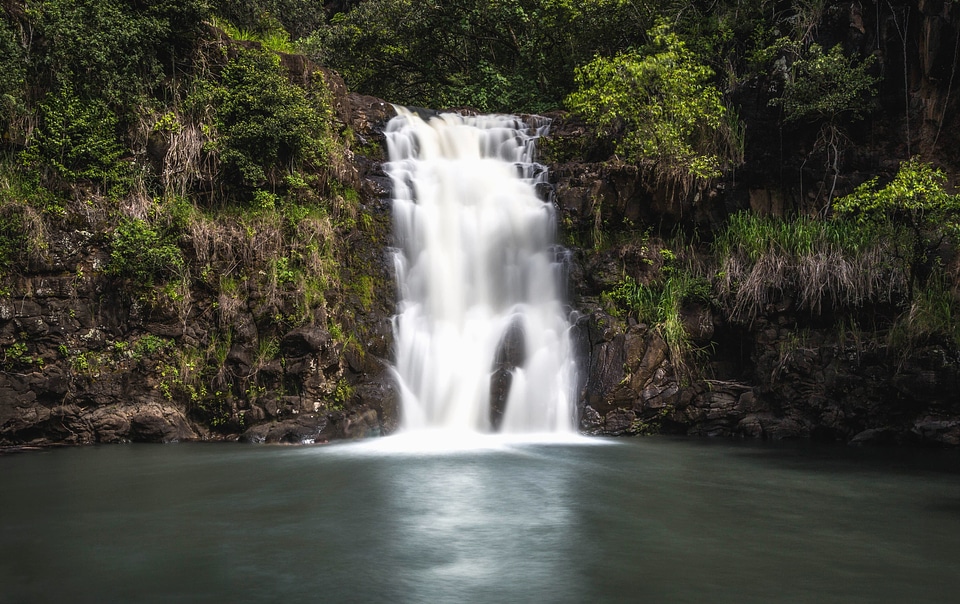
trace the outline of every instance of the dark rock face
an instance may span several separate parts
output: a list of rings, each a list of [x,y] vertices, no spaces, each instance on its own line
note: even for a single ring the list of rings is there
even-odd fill
[[[0,446],[233,439],[275,443],[323,442],[335,439],[370,437],[391,432],[398,426],[398,395],[386,360],[392,355],[393,278],[386,251],[390,234],[389,181],[381,168],[384,125],[395,113],[391,105],[378,99],[349,94],[338,75],[295,55],[280,55],[291,81],[305,85],[321,76],[331,90],[335,117],[357,137],[357,142],[334,169],[340,183],[357,191],[365,219],[364,228],[338,233],[335,254],[343,285],[337,293],[336,317],[328,318],[326,306],[292,329],[274,318],[291,316],[298,310],[283,296],[270,300],[255,287],[244,288],[233,299],[195,284],[183,303],[146,304],[103,270],[109,263],[108,223],[95,213],[57,227],[42,258],[32,259],[28,268],[4,282],[0,292]],[[146,146],[152,161],[162,167],[170,142],[153,136]],[[213,367],[204,348],[212,341],[223,347]],[[361,297],[349,285],[362,281],[373,284]],[[327,328],[335,323],[343,332],[334,337]],[[226,325],[231,337],[217,339]]]
[[[761,76],[739,84],[732,94],[750,134],[745,161],[732,180],[694,184],[680,182],[649,167],[623,164],[576,119],[557,113],[544,151],[566,244],[573,249],[570,289],[573,307],[582,314],[573,334],[581,357],[580,424],[585,433],[618,435],[651,432],[778,439],[807,438],[867,444],[920,444],[956,447],[960,414],[960,356],[956,350],[932,342],[904,352],[882,344],[867,346],[843,341],[827,316],[815,323],[798,311],[787,295],[750,324],[741,324],[722,309],[694,303],[680,310],[683,325],[695,344],[714,348],[691,374],[677,367],[662,337],[654,329],[603,313],[599,298],[626,275],[643,284],[659,274],[663,265],[656,248],[677,228],[707,239],[734,212],[745,210],[768,216],[787,216],[800,211],[812,215],[828,203],[825,196],[836,176],[835,197],[845,194],[872,175],[894,175],[900,160],[918,152],[946,170],[955,187],[960,158],[958,96],[949,87],[960,15],[948,2],[921,2],[909,15],[910,36],[906,50],[909,82],[903,82],[903,44],[890,14],[871,23],[857,6],[829,12],[819,34],[824,49],[838,43],[867,55],[879,48],[878,67],[886,70],[871,117],[850,127],[851,144],[842,157],[841,174],[827,174],[814,150],[817,132],[806,124],[781,127],[778,114],[768,103],[779,82]]]
[[[515,320],[502,336],[493,366],[490,387],[490,422],[494,430],[498,430],[505,412],[513,376],[513,371],[524,363],[526,358],[526,343],[522,324]]]

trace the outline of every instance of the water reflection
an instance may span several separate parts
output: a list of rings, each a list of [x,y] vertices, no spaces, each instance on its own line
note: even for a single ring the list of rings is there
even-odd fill
[[[957,456],[933,452],[874,455],[840,450],[643,439],[600,446],[529,444],[489,441],[482,448],[443,454],[421,450],[379,452],[376,445],[307,448],[204,446],[89,448],[0,458],[0,602],[68,601],[205,602],[321,601],[338,602],[952,602],[960,589],[960,483],[956,479]]]

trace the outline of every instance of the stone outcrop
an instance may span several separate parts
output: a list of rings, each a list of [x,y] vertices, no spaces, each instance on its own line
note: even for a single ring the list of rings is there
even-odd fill
[[[742,81],[732,93],[750,139],[744,164],[727,179],[705,183],[682,182],[649,166],[629,165],[619,160],[578,121],[558,112],[544,150],[565,242],[574,252],[570,271],[572,304],[582,314],[575,331],[581,355],[581,428],[587,433],[618,435],[654,432],[757,438],[809,438],[867,444],[901,443],[954,446],[958,443],[960,357],[954,345],[940,341],[898,348],[878,337],[861,339],[827,316],[814,320],[797,310],[787,294],[753,322],[742,324],[721,306],[693,305],[682,310],[684,323],[696,346],[708,346],[696,359],[694,372],[678,367],[657,329],[606,314],[600,297],[626,275],[644,284],[659,276],[664,263],[658,252],[673,232],[695,233],[706,242],[731,213],[746,209],[770,217],[821,211],[835,175],[835,196],[878,174],[892,176],[901,160],[919,152],[945,169],[955,187],[960,161],[956,124],[958,96],[949,83],[958,66],[954,51],[960,16],[951,3],[923,1],[911,7],[896,2],[877,24],[865,19],[858,4],[827,13],[817,35],[825,48],[839,43],[868,55],[875,51],[880,68],[886,69],[871,117],[850,127],[851,141],[842,158],[842,174],[827,174],[815,153],[817,131],[806,124],[781,125],[779,109],[767,103],[781,84],[773,74]],[[917,32],[918,43],[903,48],[896,26]],[[911,105],[903,107],[905,85]]]
[[[334,254],[340,282],[331,301],[298,326],[283,319],[299,313],[295,296],[282,291],[269,296],[255,284],[240,281],[234,298],[196,278],[189,289],[155,302],[134,294],[137,286],[107,273],[110,247],[106,217],[82,206],[68,210],[76,219],[64,221],[47,234],[48,247],[18,274],[9,275],[0,291],[0,446],[233,439],[277,443],[314,442],[379,435],[394,430],[398,422],[396,390],[386,368],[393,344],[390,319],[394,306],[393,280],[385,250],[390,238],[390,210],[387,197],[388,180],[381,169],[382,128],[395,110],[382,100],[349,94],[338,75],[295,55],[281,55],[281,62],[294,82],[307,83],[320,74],[332,92],[333,109],[347,136],[356,137],[335,169],[340,183],[357,191],[365,225],[338,233]],[[147,148],[153,162],[162,167],[170,144],[155,136]],[[329,326],[335,324],[342,333],[331,334]],[[215,353],[203,347],[221,346]]]
[[[662,176],[651,166],[626,165],[592,142],[585,127],[558,113],[546,152],[564,243],[571,247],[571,305],[580,314],[572,332],[580,358],[579,417],[583,433],[613,435],[663,433],[754,438],[811,438],[865,444],[913,443],[960,446],[960,360],[955,349],[934,342],[902,353],[847,337],[833,325],[812,325],[786,303],[747,325],[736,322],[721,309],[694,305],[683,309],[683,322],[697,345],[710,346],[692,368],[677,362],[657,328],[607,313],[600,296],[626,274],[642,282],[662,269],[662,235],[678,228],[707,235],[731,213],[743,209],[778,216],[822,205],[823,171],[807,159],[816,133],[802,127],[781,131],[767,96],[778,83],[758,78],[741,84],[733,93],[752,140],[746,162],[731,179],[694,186]],[[353,139],[340,167],[342,181],[356,188],[371,225],[344,235],[344,282],[364,276],[373,280],[372,297],[346,291],[335,318],[354,338],[332,333],[323,317],[304,325],[270,333],[255,289],[232,317],[233,338],[211,383],[245,385],[244,393],[198,405],[181,376],[188,369],[172,351],[210,340],[214,316],[225,301],[198,289],[189,309],[146,305],[125,296],[115,279],[105,274],[108,243],[97,227],[103,217],[87,215],[83,224],[66,224],[51,236],[49,249],[14,279],[0,297],[0,445],[222,439],[272,443],[313,443],[390,433],[399,424],[398,391],[386,367],[392,348],[393,281],[384,251],[389,242],[390,214],[382,129],[395,110],[383,100],[349,93],[337,75],[293,55],[280,57],[293,81],[306,82],[318,72],[333,91],[335,113]],[[956,7],[952,3],[923,1],[908,17],[920,43],[908,46],[910,108],[902,107],[903,83],[890,76],[881,87],[875,117],[850,135],[863,143],[848,150],[836,192],[847,191],[870,175],[895,171],[898,159],[919,151],[949,169],[953,179],[960,161],[958,94],[949,87],[955,68]],[[852,6],[822,28],[850,47],[878,47],[887,58],[901,55],[892,23],[882,23],[879,31]],[[491,378],[492,420],[496,426],[509,385],[509,370],[522,359],[523,351],[507,338]],[[167,149],[162,140],[150,140],[147,151],[161,162]],[[276,354],[266,359],[258,347],[276,341]],[[270,310],[282,314],[294,311],[280,304]],[[903,70],[891,58],[889,74]],[[644,243],[638,233],[654,232]]]

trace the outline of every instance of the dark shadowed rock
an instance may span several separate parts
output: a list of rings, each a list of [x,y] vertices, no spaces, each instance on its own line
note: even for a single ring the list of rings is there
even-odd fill
[[[331,341],[330,334],[324,329],[314,326],[304,326],[293,330],[285,335],[282,340],[280,346],[281,353],[286,356],[296,357],[321,353],[327,348]]]
[[[185,418],[177,409],[151,405],[146,407],[131,417],[129,421],[130,431],[129,436],[131,441],[150,442],[176,442],[184,440],[193,440],[197,438],[197,434],[192,430]]]
[[[255,443],[310,444],[329,441],[334,431],[327,416],[315,414],[303,414],[296,417],[272,423],[258,425],[249,429],[242,434],[241,441]]]
[[[514,371],[518,367],[522,366],[526,359],[526,341],[522,321],[518,318],[512,321],[500,340],[495,357],[490,384],[490,415],[489,419],[494,430],[498,430],[505,413]]]

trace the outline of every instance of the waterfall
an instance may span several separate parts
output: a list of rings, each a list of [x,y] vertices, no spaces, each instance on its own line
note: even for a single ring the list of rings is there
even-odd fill
[[[426,121],[401,107],[386,129],[389,158],[387,169],[393,184],[393,207],[396,243],[395,264],[400,299],[393,325],[396,345],[396,373],[402,397],[402,429],[437,429],[478,432],[573,432],[575,362],[561,293],[564,285],[563,250],[555,242],[556,221],[553,206],[538,197],[538,185],[546,185],[546,168],[534,162],[535,142],[548,126],[546,120],[532,126],[516,117],[499,115],[468,117],[452,114],[437,115]]]

